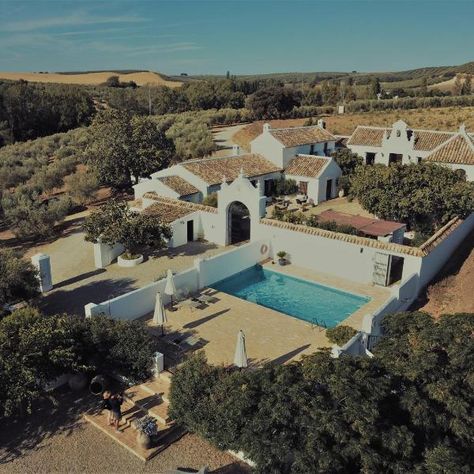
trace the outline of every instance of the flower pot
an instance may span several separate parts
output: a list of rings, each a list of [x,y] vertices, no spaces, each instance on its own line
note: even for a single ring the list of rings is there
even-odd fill
[[[82,373],[80,373],[71,376],[68,381],[68,384],[71,390],[76,391],[80,391],[85,389],[88,383],[88,379],[86,375]]]
[[[280,258],[278,261],[280,266],[282,266],[286,265],[286,261],[287,262],[285,258]]]
[[[141,448],[146,449],[150,449],[152,445],[152,441],[151,437],[144,433],[140,431],[139,431],[136,438],[137,442],[137,443]]]
[[[341,189],[338,194],[339,198],[340,198],[344,197],[345,193],[343,189]]]
[[[142,263],[144,259],[143,255],[139,255],[135,258],[131,259],[125,258],[121,255],[120,255],[117,260],[118,265],[122,267],[133,267],[138,265]]]

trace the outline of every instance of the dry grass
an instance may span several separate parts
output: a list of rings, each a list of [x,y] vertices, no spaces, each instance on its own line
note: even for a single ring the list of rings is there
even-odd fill
[[[119,80],[122,82],[134,81],[137,85],[153,84],[151,85],[165,85],[172,88],[180,87],[182,83],[178,81],[168,81],[159,74],[154,72],[149,71],[147,72],[142,72],[123,74],[119,74],[112,72],[95,72],[79,74],[40,73],[30,72],[0,72],[0,79],[17,80],[23,79],[31,82],[50,83],[72,84],[81,85],[98,85],[103,83],[111,76],[119,76]]]
[[[428,89],[437,89],[446,92],[446,91],[453,92],[454,88],[454,84],[457,76],[454,77],[448,80],[429,86]],[[460,77],[461,82],[465,82],[464,81],[467,75],[458,74],[459,78]],[[471,77],[472,79],[472,74]]]
[[[447,107],[442,108],[383,111],[377,111],[364,113],[329,116],[324,118],[328,130],[335,134],[350,135],[357,125],[390,126],[399,119],[406,121],[413,128],[453,131],[458,129],[460,125],[464,123],[469,131],[474,131],[474,107]],[[264,121],[259,121],[248,125],[236,133],[232,139],[244,149],[249,149],[249,142],[258,136],[262,131]],[[307,119],[291,119],[270,121],[273,127],[291,127],[303,125]]]

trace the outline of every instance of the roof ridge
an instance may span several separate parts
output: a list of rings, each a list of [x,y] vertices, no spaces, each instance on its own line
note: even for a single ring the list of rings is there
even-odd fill
[[[269,128],[269,132],[283,130],[291,130],[307,128],[319,128],[328,132],[329,134],[330,132],[329,131],[322,127],[316,124],[317,125],[307,125],[291,127]]]
[[[178,207],[187,208],[191,210],[200,210],[213,213],[218,213],[217,208],[214,207],[187,201],[176,199],[161,195],[153,191],[149,191],[144,194],[143,197],[151,199],[158,202],[167,203],[174,206]]]
[[[331,160],[332,158],[333,157],[329,157],[320,155],[315,155],[302,153],[298,153],[292,158],[301,157],[318,158],[327,160]]]
[[[233,158],[237,158],[247,156],[259,156],[263,157],[263,155],[256,153],[245,153],[236,155],[221,156],[223,157],[218,156],[214,156],[185,160],[179,163],[176,164],[179,165],[183,165],[187,163],[194,163],[208,161],[215,161]]]

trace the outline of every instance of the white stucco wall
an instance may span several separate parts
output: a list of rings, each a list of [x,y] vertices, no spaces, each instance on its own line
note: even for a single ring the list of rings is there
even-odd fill
[[[260,154],[273,163],[277,166],[281,168],[283,167],[283,152],[284,148],[282,144],[277,140],[269,133],[264,131],[264,132],[250,142],[251,153]]]
[[[426,286],[436,275],[443,266],[449,259],[455,250],[474,228],[474,212],[467,219],[432,250],[427,256],[423,258],[420,275],[420,288]]]
[[[321,202],[319,198],[319,179],[315,178],[311,178],[307,177],[294,175],[285,173],[285,178],[295,180],[298,186],[300,182],[308,182],[307,189],[307,195],[309,199],[313,199],[314,203],[318,204]]]
[[[253,241],[243,245],[231,251],[195,262],[200,274],[199,278],[200,286],[203,287],[209,286],[236,273],[244,270],[269,257],[269,241],[264,239],[264,240]]]
[[[201,216],[201,212],[195,212],[185,216],[175,221],[171,225],[173,235],[168,244],[169,247],[174,248],[179,246],[184,245],[188,242],[187,233],[187,225],[188,221],[194,221],[194,231],[193,240],[197,240],[199,233]]]
[[[96,243],[93,245],[94,257],[94,263],[96,268],[104,268],[112,263],[114,259],[115,259],[124,252],[125,248],[121,244],[117,244],[113,246],[101,243]]]

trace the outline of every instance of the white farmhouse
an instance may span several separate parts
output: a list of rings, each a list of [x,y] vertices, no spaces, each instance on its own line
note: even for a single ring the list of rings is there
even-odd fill
[[[358,126],[347,141],[346,146],[352,151],[362,157],[366,165],[381,164],[388,165],[394,163],[408,164],[421,162],[423,160],[445,165],[455,170],[464,170],[467,180],[474,181],[474,140],[472,135],[467,133],[464,126],[461,126],[458,132],[411,129],[404,121],[400,120],[393,124],[391,128],[364,126]]]
[[[136,200],[150,191],[159,195],[196,203],[202,202],[203,198],[221,189],[222,183],[232,183],[241,172],[266,196],[271,196],[275,181],[283,176],[297,181],[300,194],[304,194],[316,204],[335,197],[337,193],[337,182],[341,174],[340,168],[329,155],[335,150],[337,139],[324,128],[324,122],[320,121],[316,126],[277,129],[272,129],[268,123],[264,125],[263,133],[251,141],[251,153],[241,154],[238,146],[233,147],[233,156],[189,160],[152,174],[150,179],[143,179],[134,187]]]

